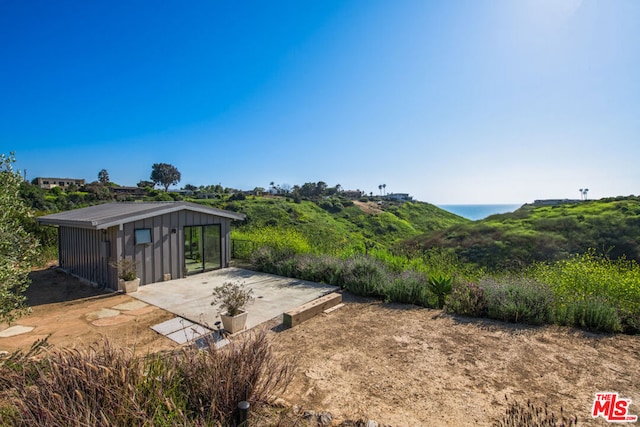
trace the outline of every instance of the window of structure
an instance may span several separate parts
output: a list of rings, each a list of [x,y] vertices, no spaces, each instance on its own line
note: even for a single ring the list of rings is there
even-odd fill
[[[135,243],[136,245],[141,244],[148,244],[152,242],[151,232],[151,228],[145,228],[143,229],[135,229]]]

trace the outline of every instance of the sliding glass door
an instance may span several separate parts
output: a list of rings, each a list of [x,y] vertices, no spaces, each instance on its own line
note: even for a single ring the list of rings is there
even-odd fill
[[[185,252],[185,265],[187,274],[199,273],[205,271],[221,268],[221,239],[220,224],[215,225],[193,226],[184,226]]]

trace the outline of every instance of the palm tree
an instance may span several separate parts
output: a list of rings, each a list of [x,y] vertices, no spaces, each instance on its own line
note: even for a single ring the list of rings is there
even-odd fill
[[[384,190],[384,194],[386,194],[386,184],[382,184],[382,186]]]
[[[587,200],[587,194],[589,190],[588,188],[581,188],[579,190],[581,194],[581,200]]]
[[[382,185],[379,185],[378,187],[380,191],[380,192],[382,196]]]

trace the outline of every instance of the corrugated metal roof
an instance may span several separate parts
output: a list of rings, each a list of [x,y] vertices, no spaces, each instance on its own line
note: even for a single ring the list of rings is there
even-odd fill
[[[77,209],[38,217],[37,220],[42,224],[95,229],[104,229],[114,226],[182,210],[188,210],[236,220],[244,220],[247,216],[238,213],[222,210],[188,202],[115,202]]]

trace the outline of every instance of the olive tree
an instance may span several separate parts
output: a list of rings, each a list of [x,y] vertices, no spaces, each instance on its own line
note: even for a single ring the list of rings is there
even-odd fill
[[[0,154],[0,321],[12,322],[16,317],[24,313],[27,309],[25,303],[26,299],[24,293],[30,283],[29,274],[33,264],[38,254],[38,243],[36,238],[28,233],[24,226],[25,221],[31,217],[32,213],[18,193],[23,179],[19,173],[13,171],[12,165],[15,161],[14,152],[7,156]]]
[[[162,185],[167,192],[169,187],[169,186],[177,184],[181,178],[181,174],[176,167],[170,164],[164,163],[155,163],[152,167],[152,172],[150,178],[153,183]]]

